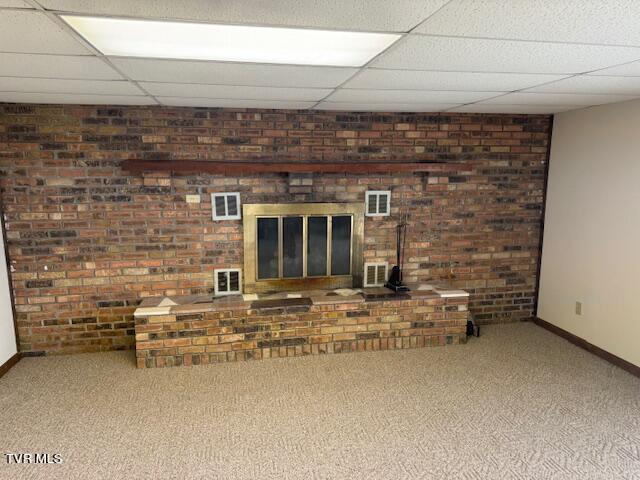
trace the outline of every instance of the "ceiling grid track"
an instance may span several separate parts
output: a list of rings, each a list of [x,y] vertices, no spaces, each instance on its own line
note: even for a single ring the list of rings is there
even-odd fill
[[[137,88],[145,96],[153,100],[157,106],[162,104],[145,89],[136,81],[131,78],[113,64],[108,57],[104,55],[97,49],[76,32],[65,22],[60,19],[58,15],[45,9],[37,0],[23,0],[33,6],[35,10],[42,12],[49,19],[61,28],[95,56],[120,75],[121,77],[129,82]]]
[[[409,30],[403,33],[402,36],[386,49],[382,51],[371,59],[350,77],[334,88],[333,92],[317,102],[311,109],[314,109],[349,82],[355,78],[371,65],[375,63],[377,59],[381,58],[386,53],[390,52],[400,44],[414,31],[425,23],[430,18],[435,15],[454,0],[449,0],[449,1],[416,24]]]

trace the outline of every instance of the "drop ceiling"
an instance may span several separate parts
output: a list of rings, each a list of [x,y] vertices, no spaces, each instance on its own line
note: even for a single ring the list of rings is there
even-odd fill
[[[551,113],[640,98],[640,4],[638,0],[595,1],[591,0],[393,0],[273,0],[266,2],[247,0],[0,0],[0,102],[182,106],[305,109],[354,111],[386,111],[508,113]],[[306,28],[402,34],[400,40],[361,67],[287,65],[104,56],[58,17],[69,14],[240,25]]]

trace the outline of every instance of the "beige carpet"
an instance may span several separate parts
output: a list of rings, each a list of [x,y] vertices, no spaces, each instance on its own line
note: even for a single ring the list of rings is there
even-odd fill
[[[58,478],[235,479],[291,478],[321,479],[640,479],[640,380],[583,351],[530,323],[485,327],[483,336],[464,346],[267,360],[187,368],[135,370],[132,351],[25,359],[0,380],[0,447],[3,452],[60,453],[65,461],[60,465],[7,465],[4,456],[0,458],[0,479],[54,479]]]

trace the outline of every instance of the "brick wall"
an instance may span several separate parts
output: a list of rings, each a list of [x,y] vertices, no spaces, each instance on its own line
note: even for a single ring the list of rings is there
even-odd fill
[[[212,222],[209,192],[240,191],[244,203],[302,201],[363,201],[366,189],[392,189],[392,212],[402,204],[412,212],[407,249],[407,278],[412,281],[443,280],[471,292],[470,309],[481,322],[511,321],[531,317],[533,307],[550,118],[546,116],[451,114],[390,114],[202,109],[189,108],[0,105],[0,175],[17,310],[21,349],[32,354],[79,352],[133,347],[133,310],[142,297],[212,292],[214,267],[242,267],[242,230],[240,221]],[[129,174],[118,167],[123,159],[251,160],[259,157],[302,162],[337,161],[434,161],[470,164],[470,171],[425,175],[314,175],[310,181],[284,175],[229,177],[210,175]],[[394,218],[367,218],[365,226],[365,255],[367,260],[394,261]],[[186,204],[185,194],[202,194],[202,204]]]

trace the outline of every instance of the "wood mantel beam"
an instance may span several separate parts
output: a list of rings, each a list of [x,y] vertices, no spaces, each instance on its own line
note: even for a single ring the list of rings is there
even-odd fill
[[[140,173],[157,171],[214,173],[212,174],[235,175],[266,173],[341,173],[364,174],[435,172],[446,172],[467,171],[472,168],[466,163],[429,163],[407,162],[344,162],[322,163],[284,162],[232,162],[210,161],[162,160],[134,160],[124,160],[120,168],[127,171]]]

